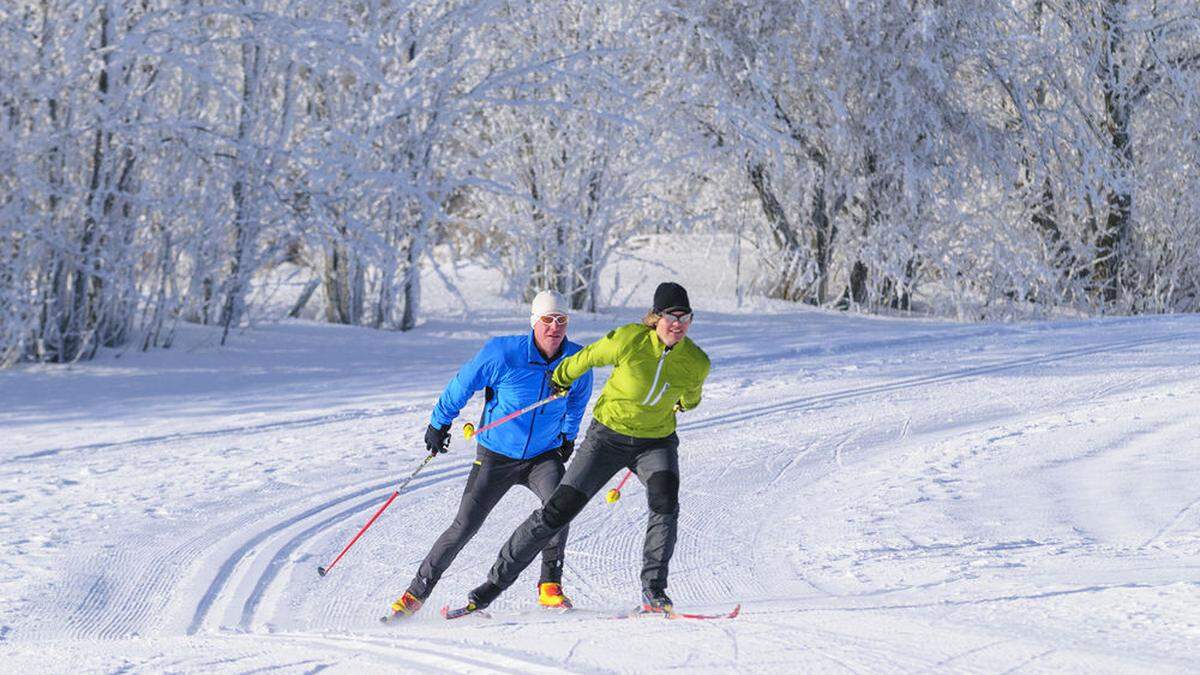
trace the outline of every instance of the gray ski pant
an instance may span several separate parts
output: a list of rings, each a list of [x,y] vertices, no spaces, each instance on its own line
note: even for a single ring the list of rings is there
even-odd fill
[[[576,452],[561,484],[542,508],[535,511],[522,523],[503,546],[489,574],[489,581],[503,590],[510,586],[544,546],[555,538],[582,509],[587,502],[621,469],[631,468],[646,488],[649,512],[644,542],[641,581],[644,588],[666,589],[669,564],[677,539],[679,469],[678,464],[678,436],[673,433],[665,438],[650,439],[625,436],[593,420],[583,442]]]
[[[508,491],[517,484],[527,487],[545,504],[563,477],[564,467],[556,452],[552,451],[527,460],[509,458],[480,446],[461,498],[455,519],[436,541],[420,566],[407,590],[420,599],[427,598],[460,551],[478,531],[491,511]],[[564,552],[568,532],[565,528],[546,540],[541,548],[542,566],[540,583],[550,582],[561,583]]]

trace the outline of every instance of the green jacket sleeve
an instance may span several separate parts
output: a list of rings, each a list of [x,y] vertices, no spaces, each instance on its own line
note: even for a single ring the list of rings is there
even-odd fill
[[[678,399],[682,409],[686,411],[694,409],[700,404],[702,396],[702,389],[703,383],[707,376],[710,368],[710,364],[706,358],[700,367],[701,371],[698,378],[695,386],[685,389],[681,394]]]
[[[617,330],[612,330],[604,337],[590,344],[575,354],[565,358],[561,361],[552,374],[552,380],[555,384],[565,387],[570,386],[572,382],[594,367],[616,364],[623,346],[617,337]]]

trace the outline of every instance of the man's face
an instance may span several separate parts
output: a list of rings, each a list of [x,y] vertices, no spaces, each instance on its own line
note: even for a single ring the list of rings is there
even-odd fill
[[[564,314],[552,313],[539,316],[534,326],[535,339],[540,347],[546,352],[551,353],[555,352],[566,336],[568,317]]]
[[[685,337],[691,325],[693,317],[691,313],[683,310],[667,310],[660,317],[656,327],[656,331],[660,339],[668,346],[673,346]]]

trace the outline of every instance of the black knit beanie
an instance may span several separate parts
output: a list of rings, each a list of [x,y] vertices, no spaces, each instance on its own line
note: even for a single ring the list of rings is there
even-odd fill
[[[691,311],[689,299],[686,291],[680,284],[673,282],[663,282],[655,289],[653,311],[658,314],[673,310]]]

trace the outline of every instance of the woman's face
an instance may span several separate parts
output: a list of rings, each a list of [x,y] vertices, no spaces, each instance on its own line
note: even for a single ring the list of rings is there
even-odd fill
[[[661,315],[656,326],[656,332],[665,345],[672,347],[685,337],[692,322],[693,317],[692,313],[681,310],[668,310]]]

